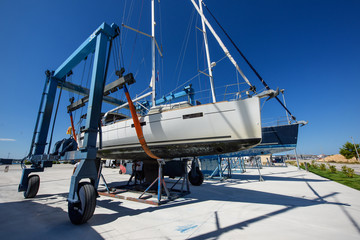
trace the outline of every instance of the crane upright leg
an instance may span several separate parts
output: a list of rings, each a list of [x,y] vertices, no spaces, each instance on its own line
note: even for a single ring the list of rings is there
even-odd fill
[[[31,168],[24,168],[18,191],[25,191],[25,197],[35,197],[39,187],[40,179],[38,175],[29,175],[33,172],[42,172],[45,167],[52,167],[52,160],[59,160],[60,156],[56,156],[49,154],[44,154],[47,143],[48,132],[52,115],[55,96],[57,87],[66,83],[66,76],[70,74],[73,68],[86,58],[89,54],[94,53],[94,58],[90,91],[80,86],[76,86],[72,90],[81,94],[85,94],[89,97],[83,147],[78,151],[74,151],[65,155],[64,159],[71,160],[80,160],[79,164],[71,179],[68,201],[69,205],[69,217],[73,224],[80,224],[85,222],[92,217],[96,205],[97,189],[99,174],[99,159],[97,159],[97,145],[98,125],[101,119],[101,110],[104,92],[106,77],[106,58],[110,56],[111,42],[119,33],[119,29],[117,25],[113,24],[110,26],[104,23],[90,35],[56,71],[52,72],[47,72],[47,77],[43,95],[40,105],[40,109],[36,123],[34,134],[27,160],[32,162]],[[131,74],[127,80],[121,79],[123,83],[135,82]],[[107,51],[107,47],[110,40],[109,51]],[[85,179],[90,180],[87,183]]]

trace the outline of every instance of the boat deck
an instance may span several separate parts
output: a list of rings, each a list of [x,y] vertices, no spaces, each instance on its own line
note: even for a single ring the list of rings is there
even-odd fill
[[[260,182],[256,169],[249,169],[243,174],[233,174],[233,178],[222,182],[214,180],[205,180],[203,185],[198,187],[191,186],[191,193],[166,204],[158,206],[102,196],[98,199],[94,216],[84,225],[76,226],[70,223],[67,213],[67,198],[73,166],[62,164],[46,170],[40,174],[41,181],[39,193],[35,199],[24,199],[22,193],[16,192],[22,172],[19,165],[11,165],[8,172],[4,172],[5,165],[0,166],[0,231],[3,239],[143,239],[302,239],[360,239],[360,191],[355,190],[291,166],[287,167],[268,167],[261,170],[265,182]],[[128,180],[129,175],[119,175],[118,169],[104,168],[103,173],[107,181],[122,184]]]

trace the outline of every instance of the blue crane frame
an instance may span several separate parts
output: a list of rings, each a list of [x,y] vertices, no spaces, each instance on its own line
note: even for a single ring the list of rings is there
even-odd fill
[[[44,168],[52,166],[52,159],[50,155],[44,154],[47,143],[47,138],[51,120],[57,87],[64,83],[67,75],[75,67],[90,54],[94,52],[94,62],[92,71],[91,84],[89,92],[89,98],[85,130],[84,143],[82,148],[74,153],[73,159],[79,159],[80,163],[73,175],[71,179],[68,201],[74,203],[79,201],[77,193],[78,185],[80,180],[86,178],[90,179],[92,184],[97,188],[98,173],[96,163],[96,158],[97,150],[96,145],[98,126],[101,116],[101,107],[103,99],[103,95],[105,79],[105,68],[107,53],[108,42],[115,38],[119,33],[119,27],[114,23],[110,25],[103,23],[80,45],[56,71],[52,72],[47,71],[46,81],[34,132],[33,138],[29,154],[27,158],[32,162],[31,168],[24,168],[18,190],[21,191],[26,191],[28,184],[28,178],[30,173],[35,172],[43,172]],[[80,94],[84,94],[84,89],[73,87],[71,90]]]
[[[97,149],[96,145],[98,129],[98,124],[101,117],[101,106],[103,101],[116,105],[123,105],[123,101],[104,95],[106,57],[111,53],[107,51],[108,42],[113,40],[119,33],[119,27],[114,23],[110,25],[103,23],[79,46],[57,70],[52,72],[46,70],[46,77],[45,84],[37,118],[29,154],[26,158],[32,162],[31,168],[24,168],[19,186],[18,191],[26,191],[28,187],[28,182],[29,174],[36,172],[43,172],[45,167],[52,167],[52,160],[58,160],[53,156],[45,153],[45,149],[47,144],[47,140],[57,88],[61,87],[65,90],[70,91],[85,96],[89,96],[86,123],[84,131],[85,133],[83,147],[77,151],[67,152],[62,159],[73,160],[80,160],[79,165],[76,169],[71,179],[68,201],[71,203],[79,202],[77,191],[80,180],[85,178],[90,180],[96,190],[98,184],[99,176],[98,167],[96,163],[96,159]],[[91,53],[95,53],[91,81],[91,86],[89,90],[85,88],[65,81],[67,75],[83,60]],[[190,85],[185,86],[183,90],[176,93],[172,93],[157,100],[155,104],[161,104],[184,96],[188,96],[189,103],[194,104],[194,91]],[[126,83],[130,84],[135,81],[131,73],[123,77],[122,85]],[[150,107],[151,105],[144,104]]]

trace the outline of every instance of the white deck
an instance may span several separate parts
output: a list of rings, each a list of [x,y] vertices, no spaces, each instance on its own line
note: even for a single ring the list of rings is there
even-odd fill
[[[10,166],[9,172],[4,173],[4,166],[0,166],[0,227],[1,239],[150,239],[302,239],[360,239],[360,192],[293,167],[264,168],[262,172],[265,182],[258,182],[257,169],[248,169],[245,174],[234,174],[233,179],[222,182],[206,180],[201,187],[191,187],[191,194],[174,202],[158,207],[135,202],[105,197],[100,197],[93,217],[86,224],[79,226],[72,225],[68,219],[66,199],[72,171],[72,165],[56,165],[52,168],[46,169],[44,173],[40,173],[41,183],[38,195],[35,199],[24,199],[22,193],[16,192],[22,173],[19,166]],[[119,175],[118,170],[105,168],[103,172],[108,182],[117,181],[126,181],[130,175]]]

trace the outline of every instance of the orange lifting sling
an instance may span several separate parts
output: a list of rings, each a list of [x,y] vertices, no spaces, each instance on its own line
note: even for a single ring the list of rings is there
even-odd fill
[[[160,158],[153,154],[149,148],[148,148],[147,144],[143,135],[143,132],[138,118],[137,115],[134,105],[131,99],[127,88],[125,84],[124,86],[124,90],[129,106],[134,124],[135,129],[140,143],[143,149],[148,156],[154,159],[160,159]]]
[[[71,123],[72,129],[72,134],[75,141],[77,142],[77,139],[75,131],[73,119],[72,112],[71,111],[69,112],[70,116]]]

